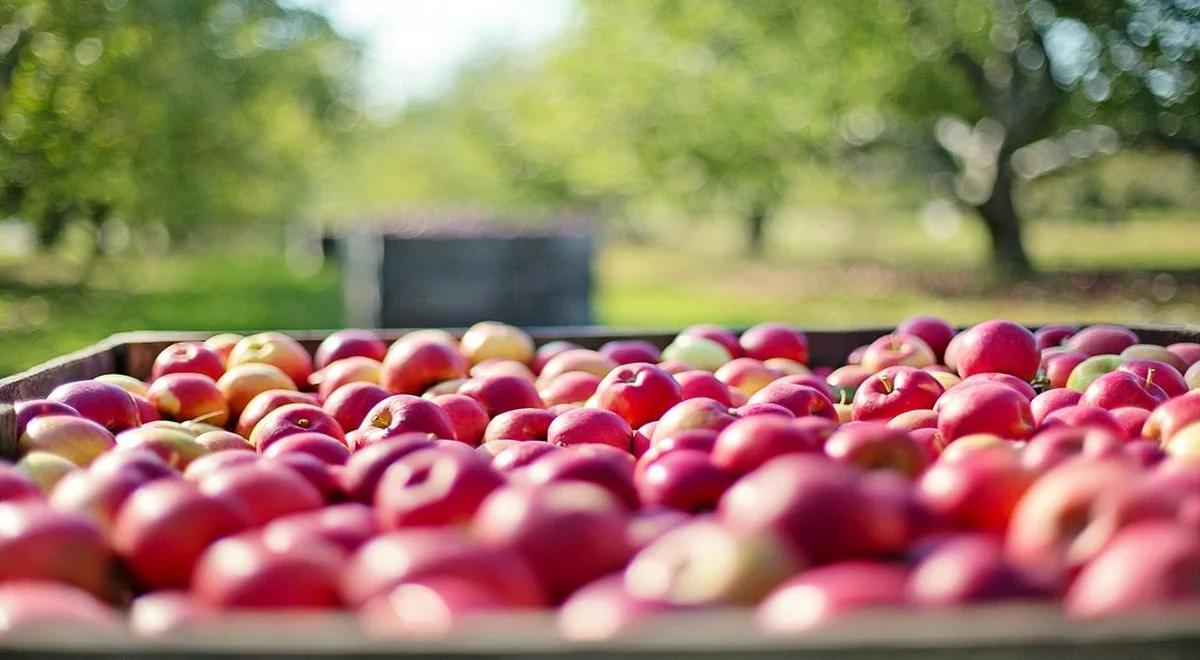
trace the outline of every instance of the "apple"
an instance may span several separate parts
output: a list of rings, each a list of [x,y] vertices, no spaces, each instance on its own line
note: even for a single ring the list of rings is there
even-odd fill
[[[1040,354],[1033,333],[1021,325],[1001,320],[994,320],[978,324],[961,333],[956,343],[955,368],[958,374],[965,378],[981,373],[1005,373],[1027,382],[1036,377],[1040,361]]]
[[[750,398],[749,403],[753,404],[764,403],[774,403],[782,406],[798,417],[815,416],[837,421],[837,416],[831,401],[824,393],[813,387],[778,380],[761,389]]]
[[[120,632],[121,622],[116,613],[90,593],[66,584],[51,581],[31,580],[19,580],[0,585],[0,635],[45,628],[51,631],[69,630],[75,635],[86,635],[90,640],[106,633],[116,636]]]
[[[1027,382],[1008,374],[989,372],[987,373],[978,373],[962,379],[959,384],[960,387],[967,387],[982,383],[994,383],[1004,385],[1012,388],[1020,393],[1031,401],[1036,397],[1037,391]]]
[[[1036,396],[1030,403],[1030,408],[1035,426],[1041,427],[1047,415],[1063,408],[1078,405],[1083,394],[1074,390],[1060,387],[1048,390]]]
[[[1068,349],[1092,356],[1111,354],[1119,354],[1125,349],[1139,342],[1137,335],[1130,330],[1121,327],[1105,325],[1094,325],[1083,329],[1071,336],[1064,344]]]
[[[637,510],[639,503],[638,493],[634,483],[634,460],[629,453],[603,445],[589,444],[570,448],[566,450],[542,455],[522,469],[511,474],[521,483],[534,486],[571,481],[592,483],[605,489],[631,510]]]
[[[124,560],[135,578],[144,586],[156,589],[184,587],[188,584],[194,564],[206,547],[219,538],[238,532],[246,526],[244,519],[230,503],[205,495],[189,482],[175,479],[159,479],[136,490],[120,509],[113,532],[113,548]]]
[[[803,375],[805,376],[816,375],[820,378],[825,378],[832,370],[825,367],[815,367],[811,370],[805,364],[786,358],[769,358],[761,363],[765,366],[779,372],[784,376]],[[817,372],[825,369],[829,370],[825,373],[817,374]]]
[[[146,398],[148,392],[148,385],[144,382],[134,377],[123,374],[103,374],[92,379],[93,381],[117,386],[117,387],[136,397]]]
[[[1118,438],[1122,437],[1123,429],[1112,414],[1108,410],[1095,406],[1086,405],[1082,404],[1064,407],[1049,414],[1038,428],[1039,432],[1044,430],[1061,426],[1076,428],[1100,428]]]
[[[618,366],[615,361],[594,350],[579,348],[575,348],[566,350],[551,357],[539,372],[539,385],[549,383],[562,374],[579,371],[589,373],[602,379],[610,371]]]
[[[494,456],[491,463],[493,468],[503,473],[508,473],[528,465],[550,454],[557,453],[564,450],[563,448],[544,442],[533,442],[517,441]]]
[[[780,323],[763,323],[753,326],[742,333],[739,342],[748,357],[763,361],[772,358],[786,358],[807,365],[809,358],[809,343],[806,334],[800,329]]]
[[[718,505],[718,515],[725,524],[738,531],[754,533],[776,533],[789,542],[801,556],[816,564],[842,559],[883,556],[899,551],[910,532],[906,512],[868,495],[861,485],[858,471],[818,455],[790,454],[775,458],[738,480],[728,489]]]
[[[412,452],[432,446],[432,441],[427,434],[417,433],[407,433],[366,445],[352,454],[341,474],[340,481],[342,488],[349,499],[356,502],[369,503],[373,502],[379,480],[386,469],[396,461]]]
[[[734,480],[734,474],[716,465],[707,452],[693,449],[678,449],[661,456],[636,474],[635,481],[639,499],[645,506],[664,506],[694,513],[713,509],[723,493]]]
[[[889,469],[912,479],[921,474],[934,458],[923,446],[902,431],[892,429],[881,423],[872,422],[853,426],[845,426],[831,435],[825,443],[824,448],[826,455],[838,462],[856,466],[864,470]]]
[[[768,532],[750,532],[731,529],[710,518],[698,518],[686,524],[666,532],[634,557],[624,572],[625,589],[635,597],[685,607],[755,603],[800,567],[789,548],[776,536]]]
[[[532,364],[535,353],[535,347],[532,338],[519,328],[501,323],[484,321],[471,326],[464,334],[460,342],[461,351],[471,364],[476,364],[484,360],[494,358],[514,360],[526,364]]]
[[[1096,558],[1084,567],[1065,596],[1064,603],[1067,613],[1074,618],[1110,617],[1136,611],[1144,611],[1194,599],[1200,596],[1194,577],[1200,569],[1200,539],[1193,528],[1171,521],[1146,521],[1122,529]]]
[[[1124,454],[1133,464],[1145,469],[1154,467],[1162,463],[1167,456],[1166,452],[1158,443],[1141,439],[1134,439],[1125,441],[1122,450]]]
[[[1080,406],[1094,406],[1106,409],[1130,406],[1152,410],[1168,398],[1167,393],[1152,380],[1153,375],[1143,378],[1129,372],[1117,370],[1098,377],[1088,386],[1080,400]]]
[[[314,366],[320,370],[337,361],[353,357],[365,357],[378,362],[383,360],[387,352],[387,346],[377,335],[370,331],[354,329],[346,329],[332,333],[321,342],[314,354]]]
[[[856,365],[861,366],[862,358],[869,346],[869,344],[859,346],[853,349],[848,353],[845,361],[846,365]]]
[[[1010,450],[976,450],[951,458],[945,454],[926,471],[917,482],[917,497],[922,504],[935,514],[961,528],[1002,534],[1006,529],[1013,510],[1036,478],[1036,473],[1022,464],[1018,454]]]
[[[457,349],[459,346],[459,342],[454,335],[444,329],[426,328],[408,332],[398,339],[395,343],[411,342],[438,342]]]
[[[273,462],[261,461],[242,465],[236,465],[209,473],[198,482],[199,490],[205,495],[226,503],[237,511],[249,526],[256,527],[287,514],[318,509],[323,505],[324,499],[319,491],[302,476],[292,469]]]
[[[565,403],[571,403],[584,402],[593,395],[601,382],[601,378],[591,373],[578,371],[564,373],[541,386],[538,393],[545,405],[550,406]]]
[[[240,417],[251,401],[259,394],[273,390],[282,390],[297,391],[296,385],[286,374],[273,365],[252,363],[231,367],[216,383],[219,390],[229,406],[231,417]]]
[[[187,480],[197,484],[209,475],[233,466],[258,463],[260,457],[256,452],[220,452],[203,456],[190,463],[183,472],[183,477]]]
[[[660,355],[660,349],[646,340],[612,340],[602,345],[598,352],[619,364],[644,363],[653,363],[658,362]]]
[[[878,338],[868,346],[861,359],[861,367],[873,373],[891,366],[901,365],[921,368],[935,364],[937,360],[931,348],[921,339],[913,335],[893,333]]]
[[[248,438],[260,421],[270,413],[279,408],[291,404],[299,404],[318,405],[317,400],[310,394],[284,389],[272,389],[257,394],[246,404],[237,421],[236,428],[237,433]]]
[[[512,360],[490,358],[470,367],[469,375],[474,378],[478,378],[496,375],[511,375],[520,377],[532,382],[536,382],[536,377],[528,365]]]
[[[1147,359],[1129,359],[1119,366],[1116,370],[1131,373],[1139,378],[1153,383],[1161,388],[1170,399],[1188,393],[1188,386],[1182,374],[1171,365],[1157,360]]]
[[[738,418],[759,415],[777,415],[786,417],[792,419],[796,418],[795,414],[786,408],[780,405],[772,403],[748,403],[733,409],[733,415]]]
[[[852,411],[854,420],[875,420],[886,421],[909,410],[931,409],[944,391],[942,387],[932,375],[925,371],[907,366],[891,366],[883,369],[870,376],[861,383],[854,396]]]
[[[353,553],[381,531],[376,511],[372,507],[356,502],[350,502],[328,506],[318,510],[293,514],[276,519],[262,528],[262,538],[266,546],[281,550],[304,546],[312,542],[330,544],[347,553]]]
[[[786,581],[770,593],[759,605],[756,612],[756,618],[759,628],[771,634],[796,634],[812,630],[861,611],[877,608],[899,608],[909,604],[908,592],[909,570],[901,565],[872,561],[850,560],[810,569]]]
[[[468,374],[469,364],[455,346],[433,341],[398,341],[392,345],[383,361],[381,384],[391,392],[405,394],[420,394],[439,382],[465,378]]]
[[[1115,372],[1125,360],[1117,355],[1103,354],[1090,357],[1079,363],[1071,371],[1065,386],[1082,393],[1098,378],[1108,373]]]
[[[969,387],[956,387],[947,392],[939,399],[936,411],[938,415],[938,431],[948,444],[964,436],[980,433],[988,433],[1012,440],[1021,440],[1029,437],[1034,428],[1029,401],[1020,393],[1008,386],[992,383],[982,383]]]
[[[330,436],[341,442],[345,441],[345,434],[335,419],[316,405],[298,403],[284,405],[270,412],[256,424],[248,439],[261,453],[274,442],[286,436],[298,433],[315,432]],[[382,414],[377,412],[384,402],[380,403],[368,416],[368,420],[373,420],[375,415]]]
[[[1168,401],[1156,407],[1145,421],[1141,434],[1148,439],[1160,441],[1164,445],[1169,445],[1174,435],[1187,426],[1200,420],[1200,392],[1192,392]]]
[[[25,426],[25,430],[19,438],[18,446],[22,453],[41,451],[58,455],[80,466],[86,466],[102,454],[116,445],[113,435],[103,427],[89,419],[65,415],[52,415],[32,418]]]
[[[732,359],[731,354],[722,344],[712,340],[692,335],[694,336],[678,336],[661,352],[662,361],[677,361],[689,365],[694,369],[699,369],[714,372]]]
[[[156,379],[150,387],[148,399],[164,418],[180,421],[202,421],[219,427],[225,425],[229,418],[229,407],[214,381],[207,376],[195,373],[171,373]]]
[[[932,350],[938,360],[942,359],[949,343],[956,334],[955,328],[943,319],[933,316],[915,316],[902,321],[896,328],[897,333],[915,336],[923,340]]]
[[[1184,364],[1184,370],[1200,361],[1200,343],[1192,342],[1181,342],[1168,345],[1165,348],[1180,359]]]
[[[702,338],[717,342],[722,345],[733,358],[744,357],[744,351],[736,333],[726,327],[714,324],[697,324],[688,327],[679,333],[680,336],[690,336]]]
[[[509,375],[500,375],[470,379],[459,388],[459,393],[469,396],[481,404],[492,418],[504,412],[520,408],[542,408],[542,402],[533,383],[521,377]]]
[[[217,614],[215,609],[199,601],[196,597],[185,591],[164,590],[151,592],[138,597],[133,602],[129,611],[129,629],[136,637],[155,638],[200,630],[212,624]]]
[[[1092,459],[1114,457],[1122,454],[1122,439],[1107,428],[1099,426],[1081,426],[1057,425],[1038,432],[1028,443],[1022,452],[1022,459],[1025,465],[1038,472],[1044,472],[1057,465],[1076,457],[1082,457]]]
[[[1165,363],[1181,373],[1189,366],[1187,362],[1162,346],[1150,344],[1134,344],[1121,351],[1119,355],[1128,361],[1143,360],[1150,360]]]
[[[559,633],[568,640],[579,641],[594,641],[607,640],[639,630],[652,630],[654,625],[653,615],[674,610],[670,605],[633,596],[625,587],[623,575],[617,574],[600,578],[573,592],[558,610],[557,627]]]
[[[678,449],[693,449],[701,451],[707,454],[711,454],[719,434],[711,429],[693,429],[684,431],[672,436],[660,439],[649,446],[645,452],[636,460],[635,473],[642,472],[661,456]]]
[[[296,384],[307,383],[313,371],[313,359],[298,341],[284,334],[276,332],[263,332],[243,338],[232,350],[227,360],[227,370],[240,365],[254,363],[269,364],[278,368]]]
[[[633,548],[624,534],[628,519],[625,507],[605,489],[585,482],[560,482],[537,487],[508,486],[496,490],[484,501],[472,521],[471,530],[487,546],[514,550],[536,568],[551,602],[560,602],[578,587],[620,568],[628,561]]]
[[[669,409],[682,400],[682,388],[672,375],[649,363],[622,364],[611,371],[600,381],[595,393],[589,400],[589,406],[611,411],[617,414],[631,426],[638,426],[658,419]]]
[[[114,434],[138,426],[141,422],[136,404],[130,394],[115,385],[96,381],[75,381],[58,386],[47,396],[47,400],[65,405],[76,411],[81,417],[90,419]]]
[[[142,427],[122,432],[115,437],[116,445],[122,449],[144,448],[154,452],[168,465],[178,470],[183,470],[194,460],[209,453],[208,448],[198,443],[195,436],[185,431],[167,428]]]
[[[216,382],[225,372],[225,360],[221,354],[200,342],[179,342],[169,346],[159,353],[153,364],[151,372],[151,381],[156,380],[165,375],[173,373],[191,373],[202,374]]]
[[[952,535],[937,542],[925,555],[911,573],[909,584],[909,597],[913,603],[923,607],[940,608],[974,603],[1040,599],[1051,595],[1044,587],[1024,574],[1007,560],[1001,540],[991,535],[974,533]]]
[[[1034,332],[1035,339],[1039,350],[1043,350],[1048,348],[1061,346],[1063,342],[1075,334],[1076,328],[1064,325],[1048,325],[1040,328]]]
[[[357,382],[365,382],[379,385],[381,383],[383,367],[381,362],[365,357],[359,356],[346,358],[337,361],[313,373],[309,379],[309,384],[317,387],[319,401],[324,401],[335,391],[345,385]]]
[[[1193,390],[1200,389],[1200,366],[1197,366],[1198,363],[1193,363],[1184,374],[1185,381],[1190,391]]]
[[[390,529],[406,527],[450,525],[468,522],[480,504],[490,493],[504,484],[504,477],[490,467],[489,461],[475,454],[464,455],[441,451],[435,446],[411,452],[397,460],[385,470],[379,482],[374,500],[382,525]]]
[[[284,551],[269,546],[258,532],[247,532],[214,542],[198,559],[191,582],[191,592],[203,603],[220,609],[237,608],[261,610],[333,608],[339,606],[338,576],[341,554],[333,545],[318,541],[291,547]]]
[[[307,432],[288,435],[273,442],[261,453],[269,458],[295,452],[311,455],[330,465],[344,465],[349,458],[351,453],[345,443],[322,433]]]
[[[391,591],[366,603],[359,609],[358,618],[360,627],[369,637],[402,639],[406,640],[443,637],[464,628],[471,629],[483,615],[513,607],[502,595],[478,582],[450,576],[432,578],[400,584]]]
[[[322,404],[322,409],[334,419],[342,429],[348,432],[359,429],[369,413],[376,405],[392,395],[381,386],[367,382],[355,382],[340,387],[329,395]]]
[[[569,341],[561,340],[555,340],[542,345],[536,350],[534,360],[531,367],[535,374],[540,375],[547,362],[555,356],[568,350],[581,348],[579,345]]]
[[[148,449],[142,448],[119,448],[101,455],[87,468],[90,473],[100,476],[107,476],[117,474],[128,474],[147,482],[162,478],[177,478],[180,474],[168,465],[159,455]]]
[[[202,343],[205,347],[215,352],[221,359],[223,365],[227,364],[229,356],[233,349],[244,337],[241,335],[233,333],[220,333],[210,337]]]
[[[859,387],[873,375],[868,371],[859,365],[847,365],[834,370],[826,379],[826,383],[833,389],[835,397],[847,401],[852,401]]]
[[[740,390],[733,390],[727,386],[712,373],[700,370],[693,370],[675,374],[674,378],[681,388],[681,399],[694,398],[705,398],[712,399],[727,405],[732,405],[731,392]]]
[[[63,582],[99,595],[103,593],[108,579],[111,557],[102,529],[89,517],[79,512],[55,510],[42,501],[25,500],[0,503],[0,582],[24,580],[46,580]]]
[[[520,408],[502,413],[488,422],[483,438],[487,441],[506,439],[522,441],[531,440],[546,440],[551,423],[555,420],[556,415],[549,411],[538,408]]]
[[[1081,364],[1091,358],[1082,353],[1067,351],[1063,351],[1043,358],[1043,371],[1052,388],[1067,388],[1071,373]]]
[[[796,453],[820,453],[830,430],[812,427],[806,428],[785,417],[774,415],[757,415],[737,420],[720,431],[712,448],[712,460],[715,466],[736,475],[748,474],[770,460],[782,455]]]
[[[482,585],[502,595],[511,606],[534,607],[544,605],[547,597],[530,564],[512,548],[487,546],[457,527],[424,527],[385,532],[365,542],[349,560],[342,571],[341,592],[345,603],[354,606],[359,606],[392,590],[399,584],[435,578],[454,577]]]
[[[1200,422],[1194,422],[1184,426],[1174,433],[1165,445],[1166,452],[1173,457],[1200,458]]]
[[[15,402],[13,406],[16,419],[16,437],[20,438],[25,432],[28,423],[35,418],[43,416],[79,416],[78,412],[68,405],[43,399],[33,399]]]
[[[11,464],[0,460],[0,502],[19,501],[28,499],[39,500],[43,497],[42,489],[31,478]]]
[[[454,428],[454,435],[457,440],[473,446],[478,446],[483,439],[484,433],[490,421],[486,411],[475,399],[461,394],[446,394],[431,398],[432,402],[442,408],[450,419]]]
[[[1123,433],[1120,437],[1128,442],[1142,438],[1145,423],[1149,418],[1151,412],[1142,408],[1132,407],[1119,407],[1109,411],[1123,429]]]
[[[550,424],[547,430],[547,440],[552,444],[563,446],[577,445],[585,443],[601,443],[629,451],[633,435],[633,430],[627,421],[619,415],[611,411],[597,408],[582,408],[568,411],[556,417]]]
[[[726,363],[715,371],[716,378],[728,386],[739,390],[749,397],[766,385],[784,375],[782,371],[766,366],[762,361],[746,357],[738,357]]]
[[[44,494],[49,494],[57,483],[66,475],[81,468],[77,464],[57,454],[44,451],[31,451],[22,456],[14,466],[14,470],[34,483]]]
[[[917,409],[904,412],[892,418],[885,423],[890,428],[906,432],[910,432],[920,429],[931,429],[936,430],[937,426],[937,414],[930,409]]]

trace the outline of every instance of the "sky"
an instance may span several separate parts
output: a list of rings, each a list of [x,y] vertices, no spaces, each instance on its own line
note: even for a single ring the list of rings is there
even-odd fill
[[[344,34],[361,40],[365,48],[362,72],[368,109],[376,114],[386,114],[399,108],[408,100],[436,94],[452,80],[454,72],[481,50],[522,50],[536,47],[560,33],[570,22],[574,7],[574,0],[295,0],[295,4],[312,8],[329,16],[335,27]]]

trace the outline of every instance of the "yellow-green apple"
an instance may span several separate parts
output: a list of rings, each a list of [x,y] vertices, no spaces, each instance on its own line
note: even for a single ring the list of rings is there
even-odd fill
[[[142,427],[122,432],[116,436],[116,444],[121,450],[139,448],[150,449],[170,466],[178,470],[183,470],[194,460],[210,452],[208,448],[197,442],[196,437],[187,432],[165,428],[152,428]]]
[[[486,359],[497,358],[514,360],[526,364],[532,364],[535,352],[534,342],[526,332],[513,326],[501,323],[485,321],[475,324],[465,332],[460,342],[460,347],[463,354],[471,364],[476,364]]]
[[[534,360],[531,366],[534,373],[540,376],[541,372],[548,361],[555,356],[568,350],[577,349],[582,348],[573,342],[562,340],[555,340],[542,345],[536,350]]]
[[[635,480],[639,499],[645,506],[663,506],[690,512],[699,512],[713,509],[721,496],[734,479],[734,475],[716,465],[706,451],[691,449],[680,449],[661,456],[635,475]]]
[[[487,424],[483,436],[484,440],[489,441],[505,439],[522,441],[529,440],[546,440],[549,427],[554,420],[556,415],[550,411],[538,408],[521,408],[504,412],[491,419]]]
[[[473,398],[460,394],[447,394],[431,398],[432,402],[442,408],[448,415],[455,429],[455,439],[473,446],[478,446],[482,441],[490,420],[485,409]]]
[[[378,385],[366,382],[358,382],[345,385],[332,392],[322,403],[322,408],[336,420],[341,428],[348,433],[361,427],[364,420],[373,407],[391,395],[388,391]]]
[[[383,375],[383,364],[371,358],[360,356],[355,356],[336,361],[315,372],[310,376],[309,384],[317,387],[319,400],[323,401],[336,390],[347,384],[357,382],[365,382],[377,385],[381,383]]]
[[[787,358],[806,365],[809,360],[809,342],[806,334],[798,328],[780,323],[762,323],[748,329],[742,333],[739,342],[748,357],[764,361],[771,358]]]
[[[760,389],[785,374],[781,371],[768,367],[762,362],[753,358],[742,357],[731,360],[716,370],[715,376],[729,387],[738,389],[748,396],[752,395]]]
[[[665,533],[636,555],[625,570],[625,588],[636,597],[681,606],[747,605],[757,602],[801,566],[782,539],[768,531],[746,531],[732,529],[709,517],[701,517]]]
[[[879,608],[897,609],[909,604],[908,592],[909,570],[902,565],[875,561],[850,560],[813,568],[786,581],[768,595],[757,607],[756,618],[759,628],[771,634],[795,634],[809,631],[862,611]]]
[[[515,478],[526,485],[541,486],[546,484],[572,481],[592,483],[607,490],[632,511],[639,509],[639,495],[634,483],[634,461],[628,451],[612,448],[607,445],[590,444],[567,448],[567,450],[543,456],[518,472],[512,473]]]
[[[116,445],[113,435],[103,427],[89,419],[64,415],[36,417],[29,421],[19,439],[19,448],[22,453],[41,451],[52,453],[67,459],[80,466],[87,466],[96,458]]]
[[[756,392],[749,400],[750,404],[765,403],[772,403],[780,405],[786,408],[798,417],[810,416],[817,416],[836,421],[837,415],[832,402],[825,393],[814,387],[785,381],[781,379],[770,384]]]
[[[1150,359],[1128,359],[1116,369],[1116,370],[1131,373],[1139,378],[1158,385],[1166,394],[1169,399],[1185,394],[1188,390],[1187,384],[1182,374],[1172,366],[1162,361]]]
[[[285,405],[294,404],[300,404],[317,405],[316,398],[309,394],[286,389],[274,389],[264,391],[256,395],[246,404],[237,421],[235,428],[237,433],[248,438],[256,425],[269,413]]]
[[[283,372],[273,365],[254,363],[231,367],[216,383],[219,390],[229,406],[231,417],[240,417],[247,406],[258,394],[271,390],[297,390],[296,384]]]
[[[887,469],[913,479],[924,471],[933,459],[923,446],[903,432],[889,427],[880,422],[867,422],[843,426],[829,437],[824,446],[825,454],[836,461],[855,466],[864,470]]]
[[[948,322],[938,317],[925,315],[911,317],[901,322],[896,329],[896,333],[912,335],[922,339],[932,350],[936,359],[940,361],[944,355],[948,345],[957,332]]]
[[[228,358],[233,349],[244,337],[241,335],[233,333],[221,333],[210,337],[203,342],[204,346],[218,354],[222,361],[223,366],[228,360]]]
[[[697,324],[688,327],[679,333],[680,336],[691,336],[704,338],[721,344],[729,353],[735,359],[745,355],[736,333],[726,327],[714,324]]]
[[[214,380],[218,380],[225,372],[225,358],[219,353],[200,342],[180,342],[170,345],[157,355],[152,367],[151,380],[155,380],[164,375],[171,373],[196,373],[205,375]]]
[[[937,403],[936,411],[939,417],[938,430],[947,443],[952,443],[962,436],[980,433],[988,433],[1012,440],[1022,440],[1030,436],[1034,428],[1029,400],[1014,388],[994,383],[981,383],[968,387],[958,386],[946,392]]]
[[[312,359],[307,350],[294,339],[279,332],[265,332],[246,337],[235,345],[227,360],[227,370],[245,364],[268,364],[276,367],[297,384],[306,384],[313,370]]]
[[[1098,426],[1078,426],[1058,425],[1040,431],[1030,440],[1022,451],[1022,460],[1029,467],[1039,472],[1044,472],[1055,466],[1073,458],[1080,457],[1091,459],[1116,457],[1122,454],[1123,439],[1108,429]]]
[[[1081,352],[1090,356],[1110,354],[1119,354],[1125,349],[1139,342],[1138,336],[1132,331],[1126,328],[1108,325],[1095,325],[1084,328],[1067,339],[1064,345],[1071,350]]]
[[[205,550],[197,562],[191,581],[191,591],[201,602],[219,609],[294,610],[310,610],[331,609],[339,605],[338,576],[343,555],[339,549],[327,542],[317,541],[284,550],[269,546],[259,533],[251,531],[219,540]]]
[[[563,403],[580,403],[585,401],[593,395],[601,381],[600,377],[590,373],[578,371],[564,373],[543,384],[539,390],[539,395],[545,405],[551,406]]]
[[[691,429],[711,429],[717,432],[737,420],[728,407],[719,402],[707,399],[686,399],[675,405],[662,416],[655,427],[651,439],[655,442]]]
[[[1036,377],[1040,361],[1040,354],[1033,333],[1021,325],[1001,320],[991,320],[976,325],[958,335],[954,355],[956,372],[964,378],[981,373],[1000,373],[1009,374],[1027,382]]]
[[[302,453],[310,455],[329,465],[344,465],[351,455],[351,451],[344,442],[322,433],[308,432],[289,435],[273,442],[261,453],[268,458],[278,457],[291,453]]]
[[[352,329],[347,329],[332,333],[321,342],[314,354],[314,366],[318,369],[322,369],[335,362],[352,357],[365,357],[378,362],[383,360],[388,348],[386,344],[374,333],[366,330]]]
[[[611,411],[598,408],[581,408],[568,411],[556,417],[550,424],[547,430],[547,441],[555,445],[568,446],[589,443],[607,444],[630,452],[633,430],[627,421],[619,415]]]
[[[909,366],[891,366],[883,369],[866,378],[857,388],[853,398],[852,414],[855,420],[866,421],[886,421],[902,413],[912,410],[931,409],[944,391],[941,385],[929,372]]]
[[[382,383],[385,388],[396,393],[409,394],[420,394],[439,382],[464,378],[468,375],[468,362],[455,347],[441,342],[427,341],[399,341],[392,345],[383,362]]]
[[[1153,373],[1143,378],[1132,373],[1118,370],[1099,376],[1084,391],[1079,405],[1100,407],[1107,409],[1130,406],[1140,407],[1152,410],[1168,399],[1167,393],[1153,379]]]
[[[34,483],[46,494],[50,493],[54,487],[66,474],[80,469],[80,467],[68,459],[53,453],[42,451],[33,451],[27,453],[15,464],[14,469]]]
[[[1150,344],[1134,344],[1121,351],[1119,355],[1128,361],[1143,360],[1151,360],[1168,364],[1174,369],[1182,373],[1190,365],[1182,359],[1162,346]]]
[[[1192,527],[1174,521],[1152,520],[1135,524],[1121,530],[1095,559],[1084,567],[1072,584],[1064,600],[1067,613],[1074,618],[1112,617],[1133,612],[1145,612],[1195,600],[1200,594],[1195,576],[1200,574],[1200,539]]]
[[[19,581],[51,581],[67,583],[98,595],[103,593],[108,581],[111,556],[103,531],[95,522],[81,513],[55,510],[42,501],[26,500],[0,503],[0,578],[0,583]]]
[[[921,368],[932,365],[937,361],[930,347],[921,339],[913,335],[893,333],[878,338],[868,346],[861,359],[861,367],[872,373],[890,366],[903,365]]]
[[[736,475],[747,474],[772,459],[785,454],[798,453],[820,453],[828,434],[823,429],[798,425],[794,420],[776,415],[756,415],[738,420],[721,429],[712,448],[712,461],[718,467]],[[660,439],[655,446],[662,443]]]
[[[663,361],[678,361],[690,365],[694,368],[714,372],[731,359],[729,352],[722,344],[712,340],[697,336],[678,336],[661,353]]]
[[[694,398],[708,398],[732,406],[731,392],[738,391],[728,387],[710,372],[699,370],[693,370],[675,374],[674,378],[681,388],[681,399]]]
[[[543,405],[534,384],[525,378],[508,375],[498,375],[470,379],[460,387],[458,393],[466,395],[474,399],[484,407],[491,418],[504,412],[520,408],[537,408]]]
[[[945,453],[917,481],[917,497],[922,504],[940,518],[960,528],[1000,534],[1007,529],[1012,512],[1036,478],[1036,473],[1023,465],[1017,452],[993,449],[977,449],[949,459]]]
[[[1072,368],[1065,384],[1067,388],[1083,392],[1099,377],[1116,370],[1125,360],[1118,355],[1104,354],[1089,357],[1078,363]]]
[[[66,405],[75,410],[81,416],[99,424],[114,434],[138,426],[141,422],[136,403],[129,393],[115,385],[92,380],[71,382],[56,387],[48,396],[48,400]]]
[[[247,440],[261,453],[273,442],[291,434],[311,432],[323,433],[344,442],[345,436],[344,431],[334,418],[319,407],[311,404],[296,403],[284,405],[270,412],[257,423]],[[378,406],[368,414],[368,419],[377,414]],[[433,404],[415,397],[411,397],[432,406]]]
[[[411,395],[394,395],[379,402],[367,414],[360,427],[361,433],[359,443],[361,447],[410,433],[428,434],[440,439],[455,439],[453,423],[445,411],[431,401]]]
[[[1001,540],[990,534],[966,533],[951,535],[935,542],[911,573],[909,584],[909,597],[913,603],[923,607],[940,608],[959,606],[972,603],[1041,599],[1052,595],[1046,587],[1036,582],[1011,563],[1005,555]]]
[[[482,504],[471,523],[472,532],[489,547],[513,550],[532,566],[537,567],[537,573],[550,600],[557,603],[582,585],[621,568],[629,559],[633,548],[625,534],[628,518],[626,507],[606,490],[593,484],[580,482],[559,482],[537,487],[506,486],[496,490]]]
[[[232,450],[252,452],[256,450],[246,438],[238,434],[222,430],[204,432],[196,437],[196,442],[207,448],[210,453]]]
[[[654,363],[659,361],[661,352],[658,347],[648,341],[632,339],[634,340],[613,340],[605,343],[599,348],[599,352],[619,364],[644,363]]]
[[[1078,405],[1083,393],[1061,387],[1048,390],[1039,394],[1031,400],[1030,407],[1035,426],[1040,427],[1048,414],[1063,408]]]
[[[212,379],[205,375],[193,373],[171,373],[156,379],[151,386],[148,398],[162,416],[170,420],[183,421],[193,420],[206,422],[219,427],[225,425],[229,418],[229,407],[217,385]]]
[[[1179,358],[1184,364],[1184,370],[1200,361],[1200,343],[1192,342],[1181,342],[1167,345],[1166,349]]]
[[[595,393],[588,401],[589,406],[613,411],[632,426],[638,426],[660,418],[667,410],[682,400],[682,388],[672,375],[649,363],[622,364],[611,371],[600,381]]]

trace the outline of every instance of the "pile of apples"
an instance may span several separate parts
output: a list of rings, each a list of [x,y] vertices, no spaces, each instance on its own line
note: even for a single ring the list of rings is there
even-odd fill
[[[958,332],[940,318],[916,317],[850,355],[840,368],[809,367],[809,339],[796,327],[766,322],[740,334],[712,324],[687,328],[665,350],[640,340],[611,341],[594,351],[560,340],[537,347],[525,331],[496,322],[478,323],[459,338],[438,330],[413,331],[389,346],[369,331],[332,333],[312,355],[286,334],[228,335],[170,346],[157,357],[149,382],[117,374],[61,385],[44,399],[17,403],[21,459],[0,467],[0,630],[56,623],[152,636],[202,628],[231,610],[345,610],[372,636],[443,635],[485,615],[532,610],[555,613],[563,637],[598,640],[653,625],[654,615],[736,606],[754,608],[760,632],[796,634],[869,608],[943,608],[1012,600],[1057,603],[1069,618],[1098,618],[1200,602],[1200,353],[1200,344],[1148,345],[1125,327],[1026,327],[998,319]]]

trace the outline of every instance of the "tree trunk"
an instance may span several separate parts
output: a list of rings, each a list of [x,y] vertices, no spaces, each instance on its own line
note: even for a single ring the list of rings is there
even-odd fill
[[[747,240],[747,252],[754,257],[762,257],[765,252],[765,229],[769,214],[766,206],[762,204],[755,204],[746,218]]]
[[[991,257],[993,269],[1001,276],[1007,278],[1014,278],[1028,275],[1032,270],[1032,265],[1024,246],[1022,235],[1022,220],[1015,207],[1013,196],[1013,177],[1007,158],[1003,158],[998,166],[997,178],[990,197],[974,208],[983,220],[989,236],[991,245]]]

